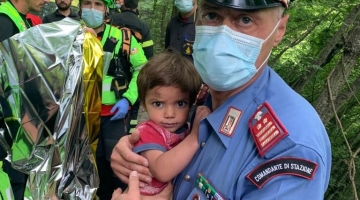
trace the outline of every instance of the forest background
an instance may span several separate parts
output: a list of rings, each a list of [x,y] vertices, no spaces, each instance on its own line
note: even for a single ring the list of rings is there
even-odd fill
[[[360,191],[360,161],[359,157],[360,149],[360,51],[360,1],[346,0],[295,0],[290,4],[290,9],[286,11],[290,16],[286,34],[282,42],[272,53],[269,63],[283,78],[287,83],[310,102],[318,112],[327,129],[331,141],[333,158],[332,171],[330,183],[324,199],[329,200],[358,200]],[[139,9],[141,18],[149,24],[154,42],[155,53],[162,51],[164,47],[164,38],[167,22],[178,12],[174,6],[174,0],[140,0]],[[52,3],[48,3],[39,15],[42,17],[54,11],[57,7]],[[77,10],[78,2],[73,0],[74,9]]]

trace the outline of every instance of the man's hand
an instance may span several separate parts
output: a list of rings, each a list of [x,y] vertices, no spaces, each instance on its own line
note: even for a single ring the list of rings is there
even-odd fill
[[[111,166],[115,174],[125,183],[129,183],[129,176],[132,171],[137,171],[140,181],[140,187],[144,187],[144,183],[151,183],[152,178],[148,168],[148,160],[143,157],[135,153],[131,150],[136,142],[138,142],[140,138],[140,133],[138,130],[134,130],[134,132],[130,135],[122,137],[114,148],[111,157]]]
[[[123,98],[122,98],[114,105],[110,112],[113,113],[115,113],[114,116],[110,119],[111,121],[116,120],[123,119],[126,115],[129,109],[129,103],[127,99]],[[115,112],[116,110],[116,114]]]
[[[97,34],[94,30],[94,29],[87,27],[85,27],[86,32],[88,32],[92,34],[96,37],[97,37]]]
[[[152,196],[142,196],[141,198],[139,187],[140,182],[139,179],[138,174],[136,171],[132,171],[130,174],[129,178],[129,182],[127,190],[123,192],[119,189],[115,190],[112,196],[111,200],[162,200],[171,200],[172,198],[173,185],[170,183],[164,188],[162,192],[156,195]]]
[[[140,200],[139,182],[139,178],[137,173],[136,171],[132,171],[130,174],[129,179],[129,185],[128,189],[126,193],[122,193],[120,189],[115,190],[112,196],[111,200]]]

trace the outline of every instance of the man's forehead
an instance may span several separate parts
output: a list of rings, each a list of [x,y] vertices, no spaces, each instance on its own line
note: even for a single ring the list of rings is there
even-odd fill
[[[82,0],[82,2],[100,2],[106,4],[101,0]]]
[[[218,5],[218,7],[225,7],[243,10],[255,10],[267,8],[281,6],[285,6],[283,7],[288,8],[290,1],[291,0],[202,0],[201,3],[204,3],[209,2],[207,3]]]

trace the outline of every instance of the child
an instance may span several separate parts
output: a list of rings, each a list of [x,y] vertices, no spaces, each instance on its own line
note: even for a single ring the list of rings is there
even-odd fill
[[[149,170],[154,177],[151,184],[141,189],[141,194],[147,196],[152,196],[160,193],[175,176],[182,171],[191,160],[198,148],[198,137],[199,121],[208,115],[210,111],[207,107],[203,106],[198,107],[191,132],[187,119],[189,111],[195,100],[202,83],[201,79],[193,65],[188,59],[177,53],[164,52],[151,59],[140,71],[137,79],[139,97],[149,117],[149,120],[138,125],[137,129],[140,131],[140,139],[133,149],[134,152],[139,153],[149,161]]]

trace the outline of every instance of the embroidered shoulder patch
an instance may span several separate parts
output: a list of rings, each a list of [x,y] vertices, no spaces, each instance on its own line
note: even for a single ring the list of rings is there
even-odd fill
[[[262,188],[264,184],[274,177],[282,175],[291,175],[301,177],[310,180],[312,180],[314,176],[318,166],[318,164],[314,162],[307,160],[298,158],[290,157],[281,157],[283,158],[274,159],[264,163],[257,167],[253,170],[246,176],[253,184],[259,188]]]
[[[266,101],[265,103],[258,108],[249,121],[249,125],[251,134],[256,144],[258,150],[261,157],[263,157],[267,151],[268,151],[289,133],[281,123],[270,106]]]

